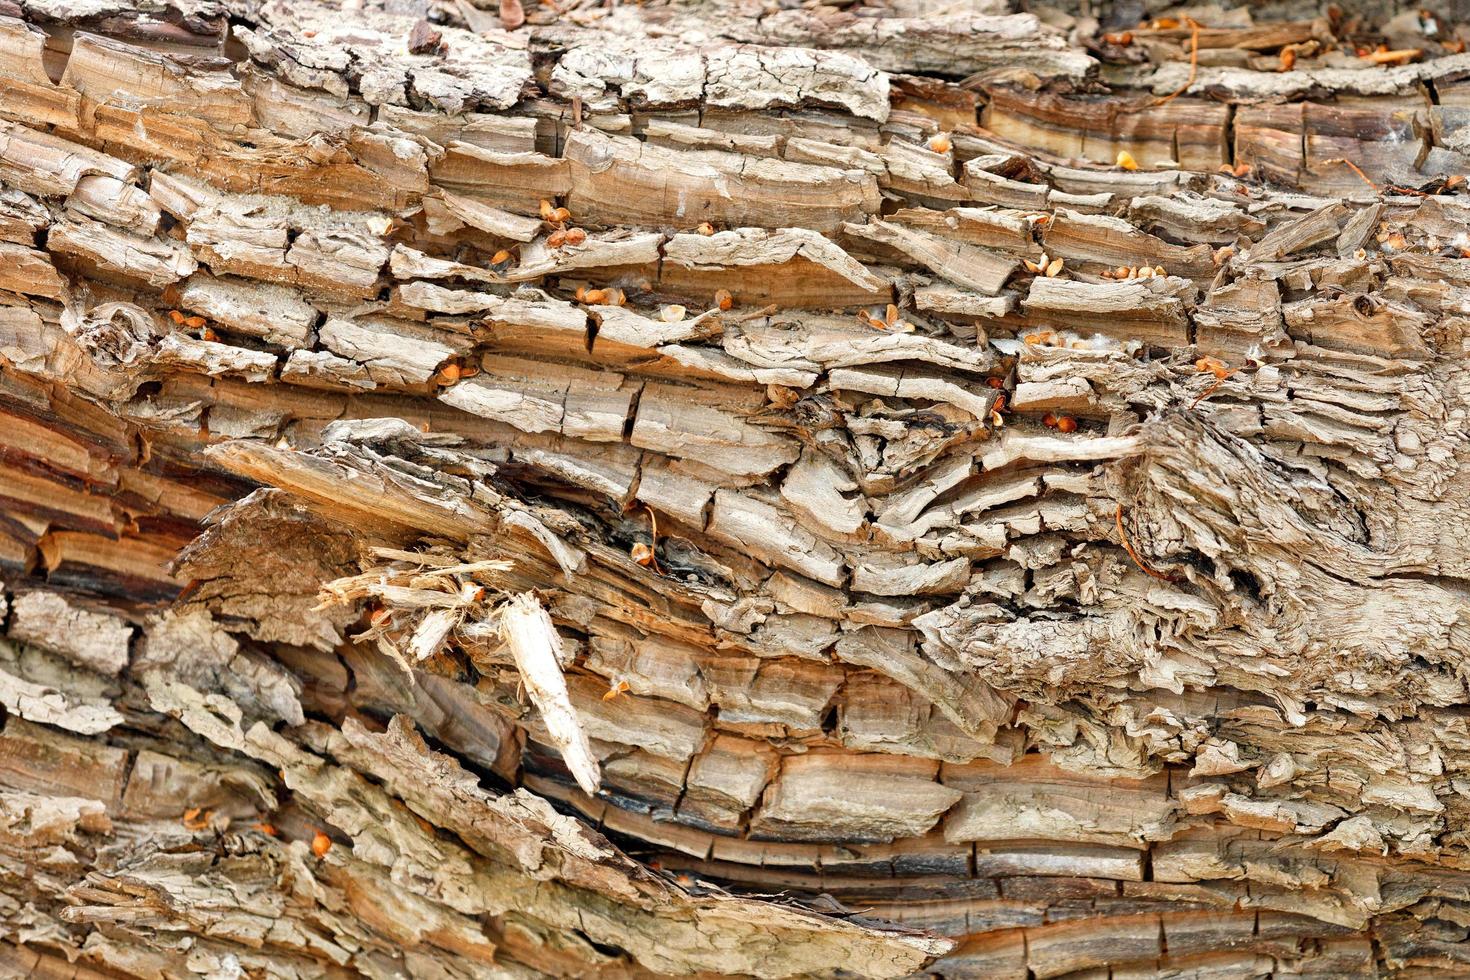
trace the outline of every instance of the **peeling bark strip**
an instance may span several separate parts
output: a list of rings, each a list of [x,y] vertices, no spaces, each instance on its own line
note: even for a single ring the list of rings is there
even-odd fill
[[[1119,5],[1016,13],[999,3],[739,4],[188,2],[0,3],[0,975],[114,977],[927,976],[989,978],[1462,976],[1470,963],[1470,803],[1467,371],[1470,31],[1438,8],[1137,10]]]

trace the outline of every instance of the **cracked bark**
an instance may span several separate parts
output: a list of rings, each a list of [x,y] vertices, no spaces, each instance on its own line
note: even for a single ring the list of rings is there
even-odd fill
[[[0,0],[0,824],[0,974],[95,977],[905,976],[1049,977],[1457,975],[1470,959],[1467,560],[1465,313],[1470,292],[1463,28],[1419,9],[1193,10],[1199,30],[1162,8],[1012,11],[999,4],[533,6],[512,30],[470,3],[166,2],[153,8]]]

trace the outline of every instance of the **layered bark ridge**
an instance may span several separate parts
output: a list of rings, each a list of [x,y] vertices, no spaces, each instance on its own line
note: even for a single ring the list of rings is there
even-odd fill
[[[1240,8],[1117,22],[962,4],[534,6],[380,4],[0,1],[0,555],[9,581],[0,654],[0,972],[10,975],[181,977],[796,975],[1043,977],[1415,976],[1465,970],[1470,912],[1466,414],[1470,212],[1464,181],[1470,55],[1450,21],[1420,10],[1263,21]]]

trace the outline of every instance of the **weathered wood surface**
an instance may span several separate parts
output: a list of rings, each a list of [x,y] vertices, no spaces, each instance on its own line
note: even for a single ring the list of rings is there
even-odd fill
[[[0,566],[6,575],[0,681],[0,975],[97,977],[899,976],[1054,977],[1454,976],[1470,970],[1470,596],[1466,344],[1470,291],[1466,37],[1446,12],[1337,9],[1286,21],[1237,9],[1016,13],[999,4],[408,4],[164,0],[149,7],[0,1]]]

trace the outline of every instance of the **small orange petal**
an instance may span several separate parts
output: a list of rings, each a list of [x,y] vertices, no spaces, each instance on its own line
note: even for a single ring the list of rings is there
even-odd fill
[[[187,829],[194,831],[203,830],[208,826],[212,815],[212,810],[195,807],[185,811],[182,822]]]

